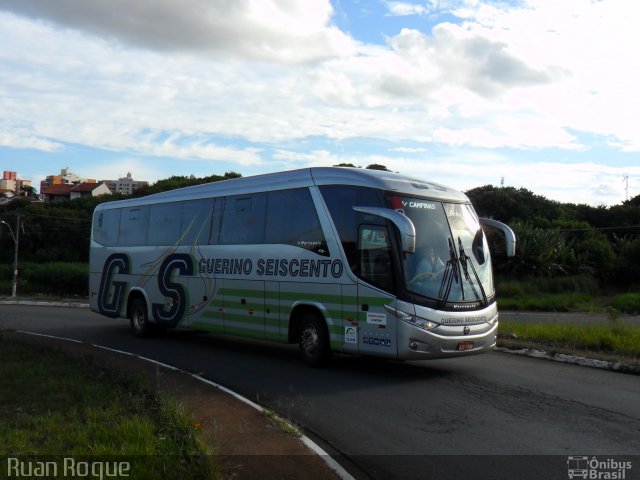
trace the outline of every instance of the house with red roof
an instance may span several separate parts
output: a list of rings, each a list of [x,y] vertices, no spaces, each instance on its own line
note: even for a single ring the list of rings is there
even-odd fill
[[[76,185],[72,184],[57,184],[53,185],[41,192],[44,202],[52,202],[80,198],[90,196],[111,195],[111,192],[107,186],[103,183],[95,183],[83,182]]]

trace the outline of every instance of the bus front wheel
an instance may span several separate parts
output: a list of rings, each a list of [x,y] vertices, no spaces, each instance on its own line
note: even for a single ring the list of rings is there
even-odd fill
[[[303,362],[312,367],[318,367],[325,364],[330,356],[330,349],[328,332],[324,320],[314,313],[308,313],[303,316],[300,338],[300,352]]]
[[[133,300],[130,309],[130,324],[132,333],[137,337],[142,338],[149,336],[151,328],[148,318],[146,303],[142,298],[137,298]]]

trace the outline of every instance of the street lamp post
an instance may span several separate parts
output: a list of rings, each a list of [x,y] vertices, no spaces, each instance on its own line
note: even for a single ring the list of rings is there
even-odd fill
[[[17,295],[17,288],[18,266],[18,258],[19,240],[20,220],[20,216],[17,216],[15,234],[11,227],[8,223],[4,221],[0,221],[0,224],[6,225],[9,230],[11,235],[14,242],[14,263],[12,287],[12,293],[11,295],[14,299]]]

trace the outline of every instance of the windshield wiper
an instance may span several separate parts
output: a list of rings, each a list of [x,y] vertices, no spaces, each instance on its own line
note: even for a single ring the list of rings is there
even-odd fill
[[[471,286],[476,298],[480,299],[480,297],[469,274],[468,270],[468,266],[471,266],[471,269],[475,277],[476,281],[481,293],[483,302],[485,305],[489,303],[484,289],[481,281],[473,264],[470,258],[465,252],[461,239],[458,237],[459,254],[459,258],[465,277]]]
[[[450,294],[453,280],[458,278],[458,259],[454,245],[451,239],[448,240],[450,257],[446,264],[443,276],[438,294],[438,298],[441,305],[445,305]],[[462,293],[464,299],[464,290]],[[462,282],[460,282],[461,286],[462,288]]]

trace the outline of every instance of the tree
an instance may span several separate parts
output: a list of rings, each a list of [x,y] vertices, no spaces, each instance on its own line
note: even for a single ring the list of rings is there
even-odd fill
[[[386,166],[379,164],[371,164],[366,167],[366,169],[385,171],[391,172],[390,171]]]
[[[33,199],[37,198],[37,194],[36,193],[35,188],[29,185],[22,185],[21,188],[21,194],[26,197],[29,198],[33,198]]]
[[[227,172],[223,175],[213,175],[199,178],[192,175],[190,176],[174,176],[158,181],[152,185],[148,185],[137,190],[134,194],[135,197],[139,197],[162,192],[185,187],[237,178],[241,177],[241,174],[236,172],[230,171],[232,172]]]
[[[507,223],[512,223],[518,221],[525,222],[536,227],[547,227],[551,221],[563,218],[564,212],[561,204],[547,199],[524,188],[517,189],[513,187],[495,187],[491,185],[475,188],[466,192],[480,216],[489,217]]]
[[[638,195],[624,202],[623,205],[631,206],[640,207],[640,195]]]

